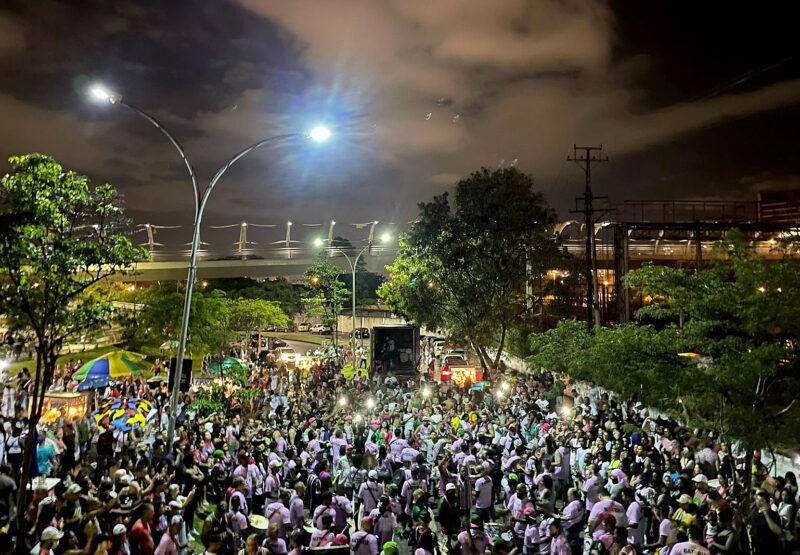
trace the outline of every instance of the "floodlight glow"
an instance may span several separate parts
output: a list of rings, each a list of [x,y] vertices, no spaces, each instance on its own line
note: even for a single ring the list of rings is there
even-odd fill
[[[369,399],[366,401],[366,405],[368,409],[373,409],[375,406],[375,402],[373,399]]]
[[[99,101],[111,101],[111,93],[103,86],[99,84],[94,84],[96,85],[91,86],[89,90],[90,95]]]
[[[318,126],[311,131],[308,136],[312,139],[318,142],[322,142],[328,139],[331,134],[330,130],[326,127],[322,126]]]
[[[314,241],[314,245],[317,247],[321,247],[324,245],[324,241],[320,238],[316,238]]]
[[[384,243],[386,243],[390,241],[391,240],[391,236],[389,233],[385,233],[381,235],[381,241]]]

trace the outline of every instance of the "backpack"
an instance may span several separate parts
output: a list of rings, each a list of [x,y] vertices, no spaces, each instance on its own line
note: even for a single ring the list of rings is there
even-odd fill
[[[405,468],[401,467],[393,472],[391,480],[397,487],[399,492],[401,492],[404,483],[406,479],[406,474],[404,469]]]

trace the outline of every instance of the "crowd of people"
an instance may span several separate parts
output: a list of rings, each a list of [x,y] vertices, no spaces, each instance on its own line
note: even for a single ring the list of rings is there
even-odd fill
[[[129,430],[99,429],[91,415],[73,419],[67,415],[39,429],[33,481],[21,516],[15,510],[27,422],[26,373],[4,380],[17,410],[5,409],[0,428],[0,552],[57,555],[298,554],[307,550],[360,555],[521,553],[526,554],[780,554],[794,549],[797,482],[793,473],[772,477],[760,460],[750,469],[728,442],[709,431],[687,429],[676,422],[655,416],[634,400],[622,400],[591,386],[570,385],[565,396],[557,396],[552,375],[489,374],[483,388],[431,381],[431,376],[357,375],[347,380],[333,357],[304,378],[291,368],[265,361],[251,365],[252,404],[205,414],[189,392],[172,408],[165,387],[148,388],[143,380],[127,380],[97,395],[143,396],[155,406],[145,427]],[[166,437],[172,414],[178,418],[174,437]],[[749,479],[753,495],[742,489]]]

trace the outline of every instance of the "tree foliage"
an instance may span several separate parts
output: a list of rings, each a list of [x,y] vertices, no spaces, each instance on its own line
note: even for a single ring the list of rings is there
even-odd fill
[[[204,351],[214,354],[224,354],[233,340],[233,335],[229,328],[230,316],[229,302],[224,292],[220,290],[206,292],[195,289],[192,298],[187,344],[187,353]],[[184,288],[177,288],[173,285],[154,285],[142,292],[138,299],[144,306],[140,316],[135,338],[138,343],[157,346],[166,341],[178,341],[179,337],[185,294]]]
[[[528,362],[604,386],[625,396],[637,394],[644,403],[667,411],[690,425],[716,429],[727,438],[740,440],[748,450],[770,447],[798,447],[797,426],[800,422],[800,408],[796,403],[800,389],[800,317],[800,261],[786,257],[778,261],[768,261],[755,255],[750,245],[734,232],[715,247],[718,257],[709,268],[692,274],[682,269],[648,265],[625,276],[626,282],[653,300],[636,314],[638,322],[588,332],[582,324],[564,321],[558,328],[530,338],[534,354]]]
[[[420,205],[420,215],[407,233],[401,236],[398,255],[393,265],[387,267],[391,278],[378,290],[381,296],[395,312],[430,330],[445,330],[456,340],[468,341],[474,348],[484,365],[497,365],[503,350],[507,333],[542,308],[547,270],[561,257],[552,234],[555,216],[540,193],[533,191],[533,178],[512,168],[493,171],[483,168],[457,184],[453,207],[446,193]],[[494,360],[489,359],[487,347],[498,348]],[[526,285],[530,286],[531,295],[526,299]]]
[[[302,312],[305,308],[302,299],[302,288],[291,284],[284,278],[260,282],[250,278],[224,278],[209,280],[207,291],[218,289],[225,291],[229,298],[259,299],[276,302],[284,313],[291,316]]]
[[[256,332],[265,329],[271,325],[284,326],[288,323],[288,318],[277,303],[259,299],[240,298],[230,301],[230,327],[237,331],[245,332],[247,337]]]
[[[304,277],[308,280],[307,289],[304,295],[303,300],[308,308],[310,314],[316,314],[321,316],[322,322],[337,329],[338,315],[342,313],[343,308],[350,297],[347,289],[339,278],[341,269],[327,260],[324,255],[304,272]]]
[[[113,310],[108,302],[100,302],[84,293],[94,284],[111,274],[126,270],[135,260],[146,258],[146,251],[134,247],[127,238],[119,234],[127,224],[118,194],[111,185],[90,186],[87,178],[65,169],[50,157],[38,153],[11,158],[12,172],[4,176],[0,188],[0,270],[3,290],[0,296],[0,311],[19,326],[33,331],[37,341],[37,357],[29,429],[25,449],[25,458],[17,514],[24,515],[24,500],[44,394],[52,381],[57,357],[64,343],[84,331],[106,323]]]

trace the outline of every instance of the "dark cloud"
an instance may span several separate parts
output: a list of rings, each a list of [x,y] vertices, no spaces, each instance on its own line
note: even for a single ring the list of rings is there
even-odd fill
[[[39,0],[0,10],[0,154],[42,150],[95,179],[113,181],[126,195],[131,214],[139,221],[188,224],[192,213],[190,188],[180,160],[154,128],[119,107],[91,105],[83,96],[87,84],[100,79],[163,121],[182,141],[204,181],[237,150],[267,135],[307,129],[322,121],[334,127],[335,140],[324,146],[306,144],[271,148],[245,158],[224,177],[209,206],[207,221],[220,225],[250,220],[279,226],[262,234],[279,240],[284,222],[408,221],[416,213],[416,204],[437,194],[479,166],[515,165],[532,175],[557,209],[565,213],[579,189],[580,173],[564,161],[574,143],[604,144],[613,161],[597,171],[596,187],[614,198],[725,197],[751,198],[759,188],[792,185],[799,179],[792,163],[800,102],[800,70],[788,25],[757,14],[732,11],[729,25],[718,26],[716,11],[693,4],[534,0],[336,0],[249,0],[191,3],[153,0],[67,3]],[[177,245],[187,228],[163,233]],[[231,234],[209,231],[203,235],[226,242]]]

